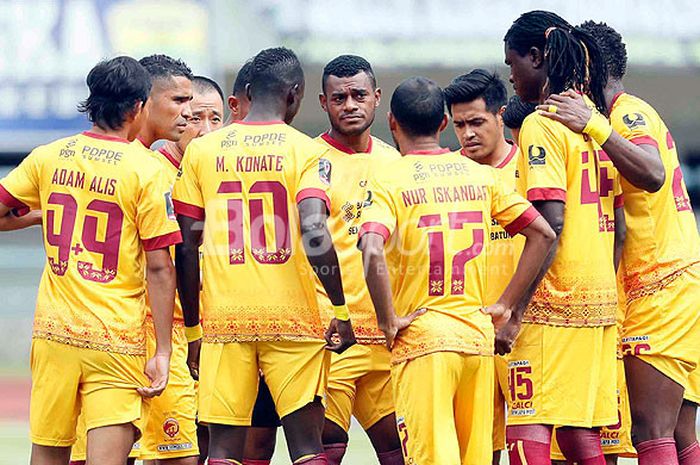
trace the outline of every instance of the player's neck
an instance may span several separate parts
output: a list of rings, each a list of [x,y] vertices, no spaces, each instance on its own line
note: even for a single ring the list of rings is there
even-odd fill
[[[495,167],[500,166],[509,155],[512,149],[512,145],[504,138],[502,136],[497,147],[492,154],[483,161],[490,166]]]
[[[174,158],[178,161],[181,161],[184,155],[183,151],[180,148],[178,144],[172,141],[166,141],[164,145],[163,144],[163,149],[166,151]]]
[[[114,130],[110,129],[106,130],[96,125],[93,125],[89,132],[105,136],[127,140],[129,139],[129,127],[125,125],[121,128]]]
[[[137,134],[136,138],[147,148],[148,148],[157,140],[155,136],[154,132],[147,127],[143,127],[141,131]]]
[[[399,142],[399,150],[402,155],[425,152],[437,151],[442,149],[439,142],[439,137],[431,136],[426,136],[410,139],[407,138]]]
[[[614,102],[616,96],[625,91],[624,86],[621,80],[614,79],[610,78],[608,82],[604,89],[604,96],[606,101],[606,105],[608,109],[609,113]]]
[[[327,132],[330,137],[344,146],[351,149],[357,153],[365,153],[369,150],[370,144],[370,131],[369,129],[358,135],[346,135],[339,132],[332,128]]]
[[[284,121],[286,113],[286,108],[275,108],[272,106],[263,107],[262,105],[258,106],[252,104],[249,113],[240,121],[247,122],[275,122]]]

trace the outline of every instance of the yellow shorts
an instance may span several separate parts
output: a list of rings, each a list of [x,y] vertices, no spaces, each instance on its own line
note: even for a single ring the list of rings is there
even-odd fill
[[[31,353],[32,386],[30,408],[30,433],[32,442],[38,445],[61,447],[71,446],[76,441],[76,427],[78,415],[82,412],[87,430],[105,426],[132,423],[141,432],[145,418],[145,403],[135,389],[149,384],[144,374],[145,357],[119,354],[77,347],[43,339],[33,339]]]
[[[507,421],[508,425],[524,425],[531,424],[562,425],[589,428],[617,423],[616,368],[616,347],[617,331],[615,326],[603,327],[559,327],[535,324],[523,324],[513,349],[508,356],[510,402]]]
[[[479,465],[491,463],[492,451],[492,422],[483,420],[493,417],[493,403],[494,363],[491,357],[465,354],[454,352],[437,352],[392,366],[392,380],[396,410],[398,432],[401,439],[406,465],[448,464]]]
[[[78,416],[76,431],[76,440],[71,449],[70,462],[80,461],[86,461],[87,441],[87,433],[83,415]],[[141,441],[135,442],[129,455],[129,458],[140,459]]]
[[[648,363],[688,390],[690,386],[688,379],[700,360],[700,344],[696,344],[700,337],[700,265],[693,265],[665,287],[655,293],[628,302],[622,333],[622,351],[625,356],[635,356]]]
[[[364,429],[368,429],[380,420],[394,412],[393,396],[391,382],[391,355],[384,345],[366,345],[356,344],[341,354],[332,353],[327,392],[327,406],[325,414],[326,418],[340,426],[347,432],[350,426],[351,415],[355,416]]]
[[[632,443],[631,434],[631,427],[632,423],[623,361],[618,359],[617,366],[618,422],[614,425],[602,427],[600,431],[602,451],[606,455],[616,455],[620,457],[632,458],[636,458],[636,451]],[[552,460],[564,461],[565,459],[558,446],[556,439],[556,434],[552,434],[552,443],[551,456]]]
[[[262,372],[281,418],[305,406],[319,397],[325,397],[325,393],[330,362],[330,352],[325,349],[325,342],[301,342],[278,341],[266,342],[203,343],[200,358],[199,404],[199,422],[249,427],[257,395],[260,370]]]
[[[688,382],[688,386],[684,393],[684,399],[696,404],[700,404],[700,367],[698,367],[689,375]]]
[[[173,327],[172,344],[172,352],[168,385],[164,392],[159,396],[152,399],[147,423],[141,442],[141,460],[167,459],[199,455],[196,430],[196,403],[195,384],[187,365],[187,353],[188,347],[183,325],[177,325]],[[151,320],[147,320],[147,348],[149,356],[155,352],[155,335]]]
[[[494,358],[495,375],[494,380],[494,410],[493,433],[493,451],[497,451],[506,449],[506,406],[509,402],[508,381],[508,364],[505,358],[497,355]]]

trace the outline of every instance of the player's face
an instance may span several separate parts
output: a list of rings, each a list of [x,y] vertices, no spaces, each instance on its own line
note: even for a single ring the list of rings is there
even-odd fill
[[[192,100],[190,104],[192,113],[191,117],[188,121],[187,127],[181,138],[177,143],[179,148],[184,151],[191,140],[218,129],[223,126],[223,117],[224,105],[220,95],[215,91],[210,91],[204,93],[194,92]]]
[[[471,102],[453,104],[451,109],[454,130],[466,155],[478,162],[490,157],[497,150],[499,142],[503,137],[503,131],[502,120],[499,114],[494,114],[486,108],[486,104],[483,98],[478,98]]]
[[[190,80],[185,77],[178,76],[167,79],[156,79],[153,84],[149,100],[150,105],[149,124],[154,130],[157,139],[164,139],[178,142],[187,129],[187,122],[192,116],[190,105],[192,98],[192,85]]]
[[[374,88],[370,77],[363,71],[351,77],[339,77],[331,75],[327,78],[324,91],[319,97],[322,108],[328,113],[330,123],[333,129],[343,135],[352,136],[364,133],[374,121],[376,109],[380,103],[381,91]]]
[[[516,50],[509,48],[506,44],[505,53],[505,64],[510,67],[510,81],[513,85],[516,94],[524,101],[538,103],[541,97],[546,79],[546,75],[538,48],[532,48],[530,52],[521,57]]]

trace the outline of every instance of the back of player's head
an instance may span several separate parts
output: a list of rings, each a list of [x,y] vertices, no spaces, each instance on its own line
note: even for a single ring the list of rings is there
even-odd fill
[[[411,77],[402,82],[393,93],[390,104],[391,112],[397,122],[406,133],[412,136],[428,136],[436,134],[439,130],[445,116],[444,109],[445,103],[442,89],[433,81],[424,77]]]
[[[483,69],[476,69],[468,73],[461,75],[454,79],[449,86],[444,89],[445,99],[448,111],[451,113],[451,107],[453,104],[468,103],[480,98],[484,100],[487,110],[496,115],[502,106],[506,104],[507,92],[505,85],[497,74]]]
[[[300,62],[293,51],[284,47],[276,47],[263,50],[254,57],[251,65],[250,88],[250,94],[252,99],[286,98],[290,90],[295,86],[303,86],[304,76]]]
[[[211,92],[217,92],[224,102],[224,95],[223,91],[219,85],[215,81],[210,78],[203,76],[195,75],[192,80],[193,87],[198,93],[203,94]]]
[[[559,93],[571,88],[587,93],[601,111],[607,111],[603,90],[607,81],[607,71],[603,57],[599,47],[591,35],[582,29],[573,26],[555,13],[539,10],[535,10],[523,14],[513,23],[504,38],[507,47],[514,50],[521,56],[525,56],[533,46],[541,51],[546,68],[550,93]]]
[[[503,121],[506,126],[511,129],[518,129],[521,127],[524,120],[528,115],[535,111],[536,104],[529,102],[524,102],[521,98],[514,94],[509,100],[502,115]]]
[[[599,46],[604,57],[609,75],[614,79],[621,80],[626,73],[627,59],[627,55],[626,46],[622,39],[622,36],[614,29],[603,22],[598,23],[591,21],[587,21],[578,26],[584,31],[591,35]]]
[[[149,95],[151,87],[151,79],[146,69],[133,58],[125,56],[121,56],[108,60],[102,61],[92,68],[88,75],[86,80],[89,91],[89,97],[78,105],[78,110],[87,114],[89,120],[99,127],[105,129],[109,128],[114,130],[122,127],[128,116],[138,102],[145,102]]]
[[[377,83],[373,70],[369,62],[365,59],[359,56],[353,55],[340,55],[329,62],[323,69],[322,82],[322,90],[325,94],[325,88],[328,77],[333,76],[341,78],[354,76],[362,72],[366,73],[372,84],[373,89],[376,89]]]
[[[252,60],[248,60],[241,68],[238,73],[234,82],[232,91],[232,95],[239,97],[244,96],[246,91],[246,85],[250,83],[252,67]]]
[[[139,60],[140,64],[147,70],[150,75],[152,80],[168,79],[174,77],[184,77],[190,80],[194,79],[191,69],[181,60],[173,58],[163,54],[155,54],[144,57]]]

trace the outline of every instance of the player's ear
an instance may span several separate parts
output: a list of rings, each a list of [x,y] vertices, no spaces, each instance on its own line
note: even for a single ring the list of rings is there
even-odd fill
[[[395,118],[391,112],[390,110],[387,114],[387,116],[389,127],[392,132],[396,132],[398,124],[397,123]]]
[[[327,105],[327,98],[325,94],[324,93],[320,93],[319,96],[319,101],[320,105],[324,112],[328,112]]]
[[[237,97],[233,95],[229,95],[227,100],[227,104],[229,109],[233,115],[237,116],[238,115],[240,102],[238,98]]]
[[[443,114],[443,118],[438,130],[438,133],[440,133],[443,131],[444,131],[448,124],[449,120],[447,113]]]
[[[540,49],[536,47],[531,47],[528,54],[530,58],[532,64],[534,68],[538,68],[542,66],[544,62],[544,55]]]
[[[251,84],[249,83],[247,83],[245,87],[245,94],[247,99],[252,102],[251,89]]]
[[[379,107],[381,99],[381,88],[376,88],[374,92],[375,92],[375,108]]]

